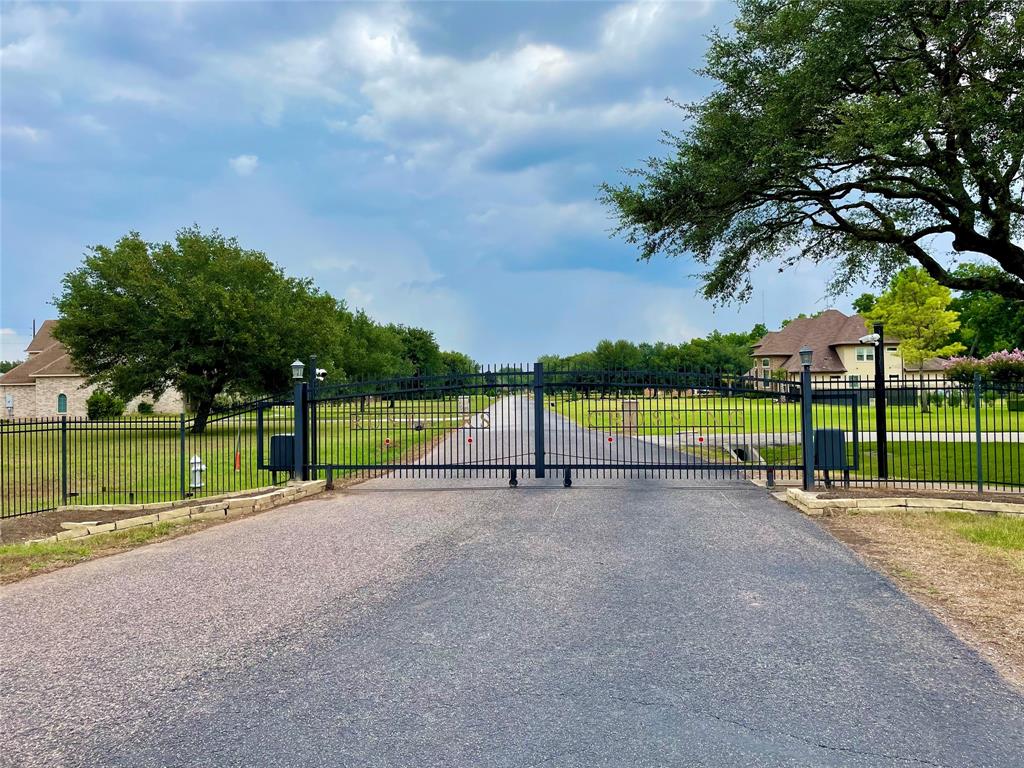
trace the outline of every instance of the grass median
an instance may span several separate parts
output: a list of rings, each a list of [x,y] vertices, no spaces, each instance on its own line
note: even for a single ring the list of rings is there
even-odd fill
[[[974,514],[966,512],[935,512],[900,510],[879,511],[841,510],[832,516],[819,518],[822,525],[872,565],[890,576],[903,590],[925,604],[1012,681],[1024,686],[1024,516]]]

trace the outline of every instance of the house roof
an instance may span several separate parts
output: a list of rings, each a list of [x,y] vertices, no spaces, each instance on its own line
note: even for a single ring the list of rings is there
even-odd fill
[[[34,383],[37,376],[80,376],[74,368],[65,347],[51,335],[57,321],[47,320],[39,328],[26,350],[31,355],[26,360],[0,377],[0,385],[29,385]]]
[[[767,356],[786,357],[785,361],[780,367],[789,372],[796,373],[800,371],[799,351],[802,346],[809,346],[813,352],[811,371],[817,373],[839,373],[847,371],[834,347],[848,345],[858,345],[860,338],[868,333],[866,320],[859,314],[848,315],[830,308],[816,317],[795,319],[779,331],[769,332],[753,347],[753,355],[760,357]],[[898,343],[899,339],[886,337],[886,343]]]
[[[48,319],[43,322],[36,332],[33,338],[25,351],[30,355],[42,352],[56,342],[52,334],[52,332],[56,324],[57,320]]]

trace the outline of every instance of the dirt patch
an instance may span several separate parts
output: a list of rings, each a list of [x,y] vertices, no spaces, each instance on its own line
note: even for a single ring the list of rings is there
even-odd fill
[[[972,542],[962,532],[972,525],[969,513],[937,513],[895,510],[890,512],[868,513],[850,511],[819,519],[819,523],[861,556],[867,563],[891,577],[905,592],[933,611],[963,640],[977,649],[1006,677],[1017,685],[1024,687],[1024,551],[1004,549]]]
[[[1024,493],[993,493],[987,492],[983,494],[967,491],[955,491],[920,489],[916,489],[865,487],[849,487],[851,488],[815,489],[816,497],[822,499],[857,498],[935,498],[957,500],[984,501],[1015,503],[1024,505]]]

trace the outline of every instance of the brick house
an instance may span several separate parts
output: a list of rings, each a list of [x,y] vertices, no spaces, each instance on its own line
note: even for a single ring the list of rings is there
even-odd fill
[[[795,319],[779,331],[769,332],[751,349],[755,364],[749,373],[765,382],[774,378],[799,379],[801,368],[799,357],[799,349],[806,345],[813,350],[811,371],[812,381],[840,381],[857,388],[862,381],[874,381],[876,346],[862,343],[858,339],[870,333],[865,320],[860,314],[846,315],[838,310],[830,309],[815,317]],[[933,380],[945,378],[943,361],[934,357],[924,362],[923,369],[905,364],[899,350],[899,339],[886,336],[885,341],[884,361],[886,377],[890,379],[902,379],[907,378]]]
[[[57,320],[45,320],[26,349],[27,359],[0,377],[0,418],[44,418],[65,415],[72,417],[86,417],[86,400],[95,389],[74,367],[65,347],[52,336]],[[139,402],[145,401],[153,404],[155,413],[180,413],[184,408],[183,398],[177,391],[169,390],[158,399],[146,395],[135,398],[127,404],[126,413],[136,412]]]

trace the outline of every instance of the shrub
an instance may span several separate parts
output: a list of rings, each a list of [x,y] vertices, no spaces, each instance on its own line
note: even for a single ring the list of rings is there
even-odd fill
[[[938,406],[942,406],[945,404],[946,400],[945,394],[942,392],[933,392],[929,395],[928,399],[931,404]]]
[[[1015,348],[1012,352],[1006,350],[995,352],[980,360],[972,358],[958,357],[950,358],[945,369],[948,377],[956,381],[967,382],[973,381],[975,373],[994,381],[1007,382],[1024,380],[1024,351]]]
[[[140,414],[152,414],[154,411],[154,407],[152,403],[145,401],[139,401],[137,408],[137,412]]]
[[[1013,393],[1008,396],[1007,401],[1007,409],[1012,412],[1024,412],[1024,394]]]
[[[102,389],[96,389],[89,397],[86,402],[87,417],[91,420],[114,418],[123,415],[125,408],[125,401]]]
[[[949,394],[948,402],[951,407],[960,407],[963,402],[963,396],[961,392],[954,390]]]

